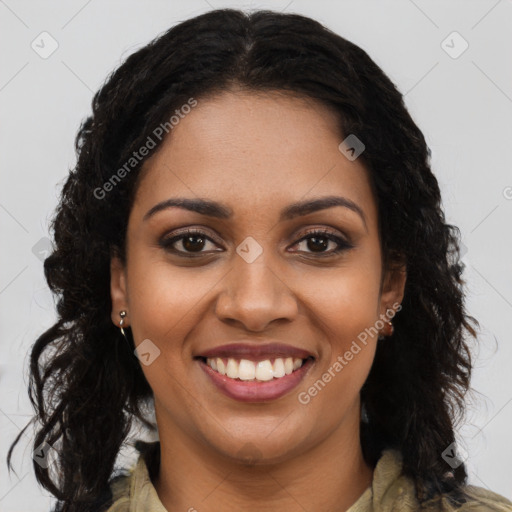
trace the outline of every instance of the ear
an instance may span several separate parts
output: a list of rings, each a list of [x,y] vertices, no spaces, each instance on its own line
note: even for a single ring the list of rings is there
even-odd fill
[[[124,265],[118,256],[111,256],[110,269],[111,278],[110,285],[111,297],[112,305],[111,318],[114,325],[119,326],[121,318],[119,314],[122,310],[128,310],[128,301],[126,281],[126,270]],[[129,315],[127,315],[124,322],[124,326],[129,326]]]
[[[403,300],[407,275],[406,265],[403,259],[392,261],[388,269],[385,269],[382,284],[380,300],[380,315],[385,315],[387,310],[388,309],[395,309],[401,304]]]

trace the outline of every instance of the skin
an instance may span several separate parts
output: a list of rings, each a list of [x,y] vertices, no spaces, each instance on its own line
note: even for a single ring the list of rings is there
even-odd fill
[[[155,410],[161,445],[161,468],[154,484],[162,503],[169,512],[196,509],[200,512],[237,510],[346,511],[372,482],[373,470],[363,459],[359,437],[360,393],[373,361],[378,337],[370,336],[366,345],[308,404],[300,404],[296,394],[309,389],[347,351],[360,334],[403,297],[406,276],[405,269],[383,272],[376,203],[362,159],[350,161],[337,149],[342,138],[335,115],[322,104],[285,94],[232,91],[199,101],[197,106],[175,126],[159,150],[146,161],[128,224],[126,266],[113,256],[111,266],[112,321],[119,326],[119,310],[127,310],[125,325],[131,326],[136,345],[149,338],[162,352],[151,364],[141,366],[154,394]],[[215,388],[193,357],[211,347],[244,339],[256,342],[270,339],[307,349],[315,356],[315,363],[297,389],[274,401],[247,404],[227,397]],[[235,212],[231,219],[217,219],[175,207],[164,210],[144,221],[143,216],[156,204],[171,197],[206,198],[225,204]],[[340,205],[279,222],[279,212],[291,203],[330,195],[345,196],[361,207],[366,223],[353,211]],[[192,245],[204,253],[193,260],[160,247],[159,240],[186,226],[197,228],[214,241]],[[353,248],[325,257],[318,246],[300,238],[311,228],[323,228],[353,243]],[[254,238],[264,251],[254,262],[248,264],[235,250],[248,235]],[[188,252],[181,239],[173,244],[176,251]],[[252,463],[243,459],[248,450],[255,455]],[[338,246],[324,239],[329,253]]]

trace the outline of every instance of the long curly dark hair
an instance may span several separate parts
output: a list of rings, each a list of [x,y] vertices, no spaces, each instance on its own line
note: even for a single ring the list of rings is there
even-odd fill
[[[404,473],[414,480],[420,502],[446,491],[456,500],[462,497],[467,478],[464,463],[452,470],[440,454],[454,441],[454,429],[464,413],[472,366],[467,334],[475,338],[478,322],[465,311],[459,229],[445,222],[438,183],[430,168],[430,153],[424,137],[408,113],[401,93],[365,51],[306,16],[265,11],[246,12],[222,8],[179,23],[127,58],[94,96],[91,115],[82,124],[76,138],[77,165],[68,175],[51,226],[55,247],[44,263],[45,278],[57,299],[58,321],[37,339],[31,351],[29,395],[36,412],[32,422],[37,425],[34,448],[45,442],[55,448],[57,476],[34,461],[37,480],[59,500],[57,506],[62,512],[93,510],[114,476],[118,454],[124,445],[133,422],[139,420],[151,428],[142,409],[153,396],[133,349],[111,320],[110,259],[114,253],[125,262],[125,239],[127,224],[145,157],[103,196],[98,192],[150,137],[156,128],[169,120],[169,116],[192,98],[198,101],[237,86],[252,91],[282,91],[318,100],[339,114],[340,135],[355,134],[366,146],[362,156],[377,197],[380,234],[384,265],[390,266],[401,257],[406,263],[408,274],[401,312],[394,317],[395,334],[377,347],[374,363],[360,394],[368,422],[361,422],[361,442],[365,460],[374,466],[384,448],[396,448],[402,453]],[[12,469],[11,456],[20,434],[9,449],[8,466]]]

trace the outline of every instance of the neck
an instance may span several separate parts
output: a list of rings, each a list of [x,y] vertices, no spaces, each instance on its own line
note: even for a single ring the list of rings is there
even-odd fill
[[[302,512],[306,510],[326,510],[344,512],[352,506],[371,483],[374,470],[364,462],[359,437],[359,414],[335,431],[320,444],[299,455],[279,464],[265,464],[249,465],[226,457],[198,443],[180,430],[160,431],[160,468],[153,484],[162,503],[168,512],[183,511],[220,512],[236,510],[245,510],[254,512],[266,510],[286,510],[290,512]]]

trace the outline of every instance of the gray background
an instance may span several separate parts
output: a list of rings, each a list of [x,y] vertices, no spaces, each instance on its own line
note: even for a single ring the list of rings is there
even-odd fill
[[[0,271],[0,512],[48,510],[52,501],[37,485],[31,469],[30,433],[19,444],[14,459],[17,474],[8,475],[4,460],[10,443],[32,413],[26,392],[27,352],[38,335],[55,321],[52,298],[43,278],[42,263],[47,245],[48,225],[64,179],[75,160],[73,142],[79,123],[90,111],[90,100],[109,72],[128,55],[177,22],[217,7],[269,8],[310,15],[366,50],[405,94],[406,103],[433,152],[433,169],[441,184],[447,221],[461,228],[465,254],[469,312],[482,323],[478,346],[474,348],[475,366],[473,386],[478,392],[470,402],[466,421],[459,431],[460,449],[468,455],[470,483],[490,489],[512,499],[512,477],[508,468],[512,455],[510,436],[512,413],[512,347],[509,321],[512,311],[512,171],[510,154],[512,99],[512,4],[511,0],[451,1],[326,1],[223,2],[219,0],[124,2],[89,0],[32,2],[19,0],[0,0],[0,101],[2,120],[0,127],[0,157],[1,161],[0,216],[2,256]],[[52,44],[59,46],[49,57]]]

